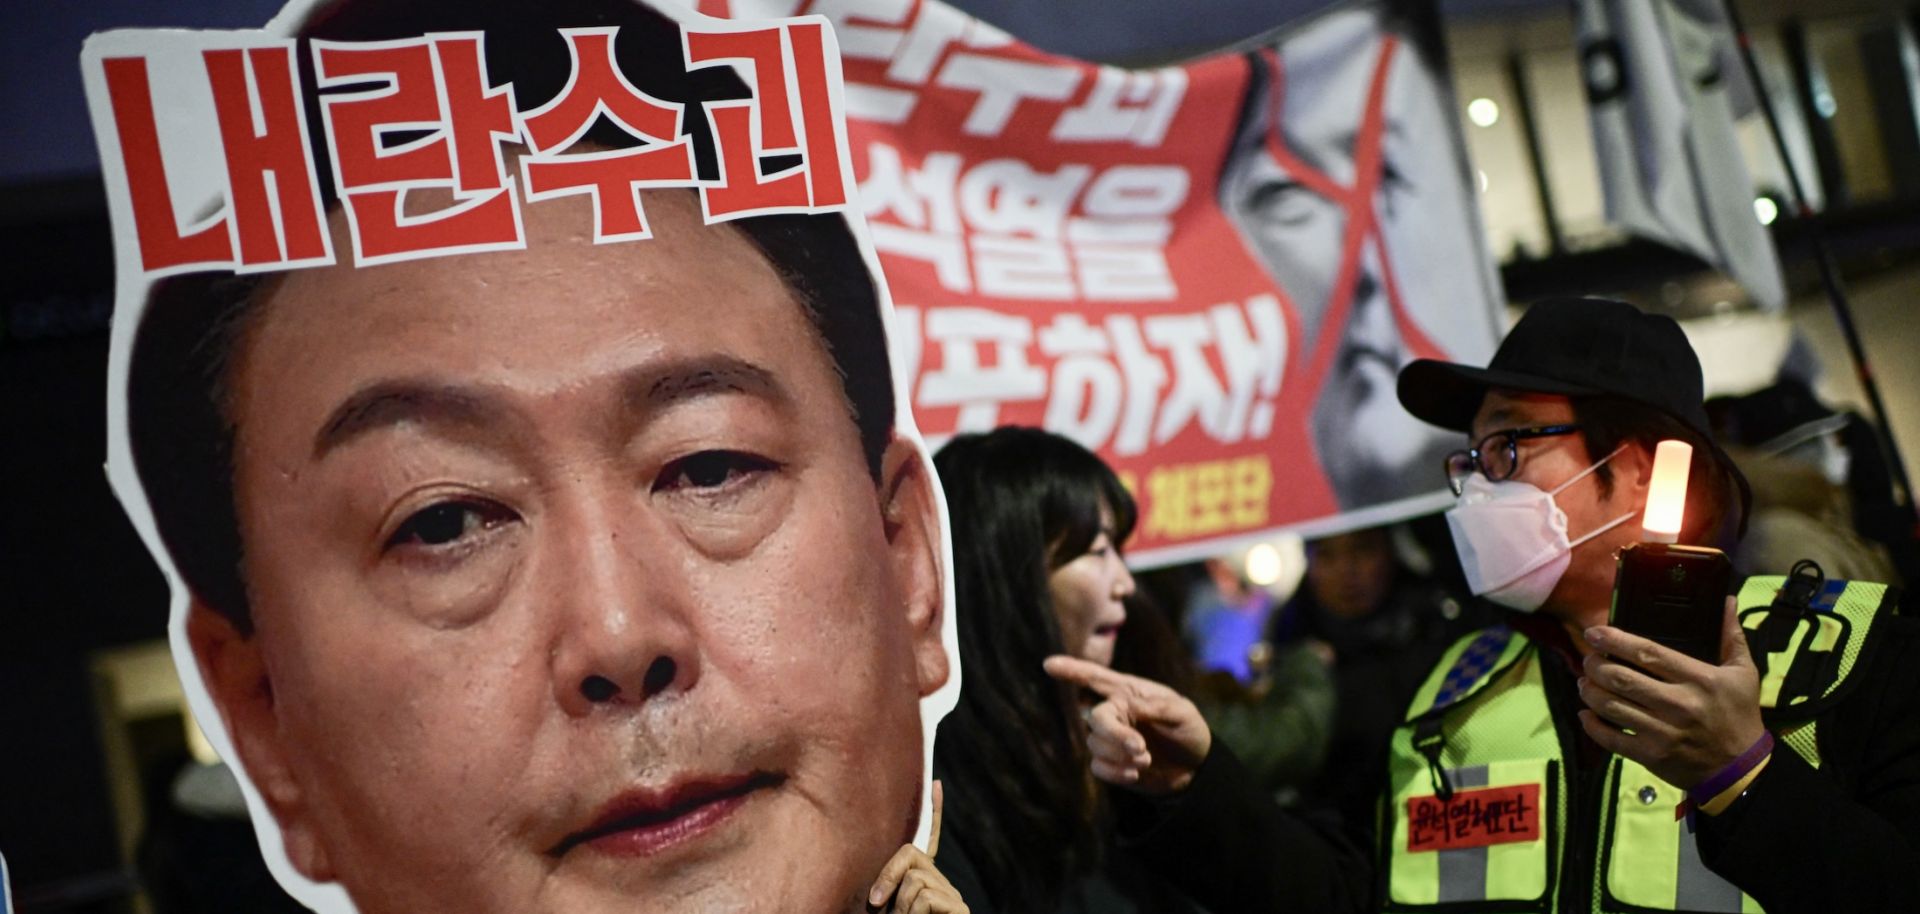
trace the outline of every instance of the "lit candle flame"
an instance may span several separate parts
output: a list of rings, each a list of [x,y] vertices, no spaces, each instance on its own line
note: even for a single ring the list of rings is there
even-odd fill
[[[1643,519],[1644,539],[1649,542],[1676,543],[1682,526],[1686,492],[1693,448],[1687,443],[1676,440],[1662,440],[1656,448],[1652,478]]]

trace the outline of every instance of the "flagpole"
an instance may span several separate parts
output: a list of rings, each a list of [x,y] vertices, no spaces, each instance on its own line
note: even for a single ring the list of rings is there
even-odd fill
[[[1888,459],[1898,488],[1897,502],[1915,516],[1916,532],[1920,532],[1920,513],[1915,513],[1914,493],[1903,458],[1894,440],[1883,399],[1855,324],[1849,299],[1821,226],[1822,221],[1810,205],[1788,147],[1769,93],[1760,72],[1750,36],[1732,0],[1721,1],[1735,35],[1737,48],[1787,178],[1793,210],[1807,233],[1827,296],[1854,364],[1856,376],[1875,415],[1876,436]]]

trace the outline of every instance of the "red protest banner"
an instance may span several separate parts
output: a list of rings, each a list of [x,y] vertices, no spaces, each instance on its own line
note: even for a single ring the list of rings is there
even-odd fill
[[[1006,424],[1043,425],[1095,449],[1118,469],[1142,505],[1132,560],[1145,564],[1191,558],[1285,527],[1325,530],[1393,520],[1446,502],[1440,460],[1452,439],[1405,414],[1392,393],[1399,366],[1415,358],[1485,359],[1498,335],[1502,302],[1476,219],[1474,193],[1433,37],[1375,4],[1351,3],[1287,29],[1258,51],[1210,56],[1177,66],[1131,71],[1043,53],[935,1],[820,4],[774,0],[708,0],[701,9],[714,15],[827,14],[841,37],[851,150],[866,213],[902,322],[894,347],[921,427],[934,438]]]

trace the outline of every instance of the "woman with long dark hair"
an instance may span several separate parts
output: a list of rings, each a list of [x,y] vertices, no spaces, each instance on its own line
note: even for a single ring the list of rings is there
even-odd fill
[[[1134,501],[1111,470],[1095,455],[1068,439],[1036,429],[1007,428],[954,438],[934,457],[951,518],[961,668],[965,678],[958,705],[943,724],[936,745],[936,770],[948,793],[946,851],[940,863],[977,912],[1194,910],[1185,900],[1116,860],[1107,808],[1091,771],[1078,690],[1048,677],[1041,663],[1061,653],[1109,666],[1134,584],[1120,553],[1136,521]]]
[[[1101,459],[1067,438],[1036,429],[1004,428],[955,437],[934,458],[950,512],[962,687],[958,705],[940,726],[934,765],[949,798],[940,867],[977,914],[1049,914],[1053,912],[1186,912],[1258,910],[1358,910],[1366,893],[1364,872],[1352,871],[1357,855],[1281,812],[1213,736],[1192,702],[1161,683],[1177,670],[1112,670],[1116,645],[1134,584],[1120,553],[1136,522],[1136,503]]]

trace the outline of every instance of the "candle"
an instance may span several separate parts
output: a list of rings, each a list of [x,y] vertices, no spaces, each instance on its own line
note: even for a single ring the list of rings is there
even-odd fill
[[[1652,478],[1643,519],[1644,539],[1649,542],[1676,543],[1683,521],[1686,491],[1693,448],[1687,443],[1676,440],[1663,440],[1656,448]]]

